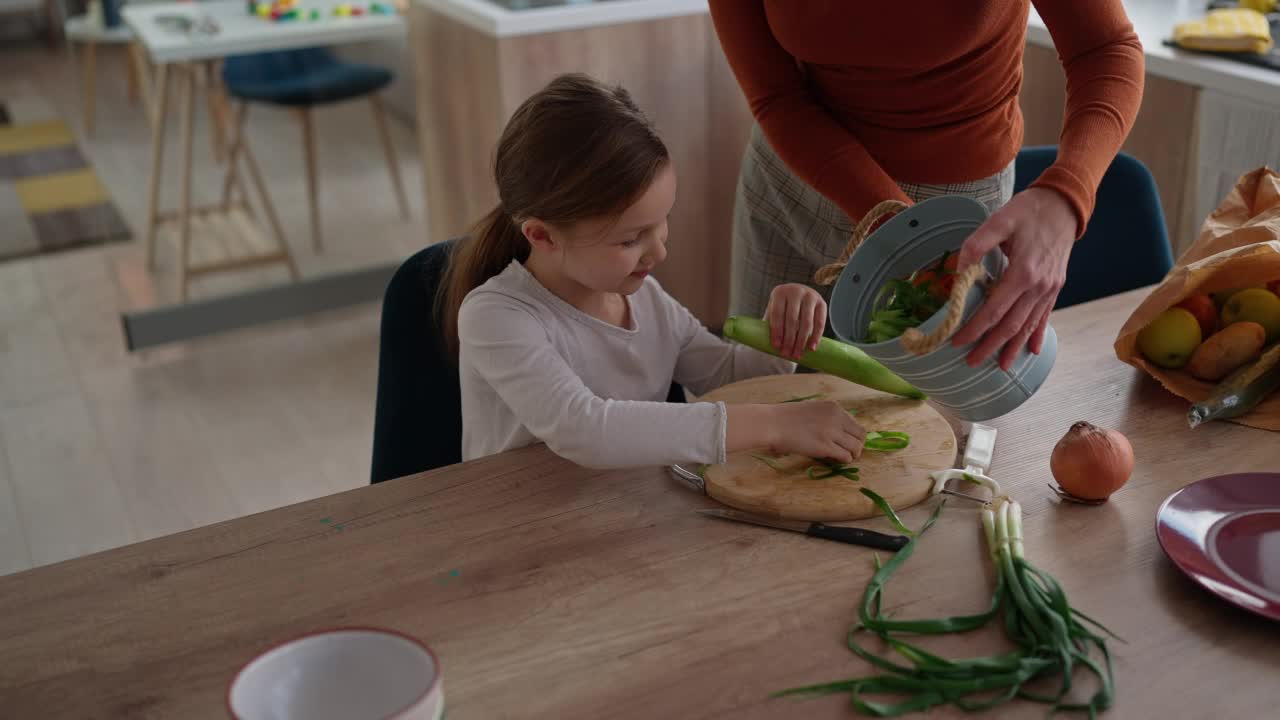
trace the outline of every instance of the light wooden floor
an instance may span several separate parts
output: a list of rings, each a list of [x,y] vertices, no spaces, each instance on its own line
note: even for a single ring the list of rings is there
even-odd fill
[[[132,242],[0,263],[0,575],[367,484],[379,310],[375,304],[132,355],[123,349],[119,312],[175,302],[174,248],[161,247],[159,272],[146,271],[141,244],[149,163],[149,136],[141,110],[126,103],[123,54],[103,53],[99,59],[98,126],[93,140],[80,137],[81,145],[138,239]],[[300,138],[292,115],[255,108],[251,113],[251,138],[302,273],[313,275],[402,258],[424,244],[422,208],[414,206],[412,222],[401,223],[366,102],[325,109],[316,116],[326,250],[320,257],[310,251]],[[81,135],[78,67],[65,56],[33,46],[0,50],[0,98],[41,97]],[[199,280],[191,293],[195,298],[288,280],[284,270],[267,269]],[[219,186],[205,126],[198,128],[196,200],[214,200]],[[420,198],[420,171],[410,131],[401,122],[393,130],[410,199]],[[176,166],[170,165],[168,198],[176,197]],[[168,159],[178,156],[171,115]]]

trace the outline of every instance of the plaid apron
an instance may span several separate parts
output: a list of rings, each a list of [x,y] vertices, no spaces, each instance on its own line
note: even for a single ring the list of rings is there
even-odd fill
[[[846,245],[859,218],[851,220],[839,207],[797,177],[773,151],[757,125],[753,129],[744,157],[736,192],[733,228],[731,295],[731,314],[762,318],[774,286],[786,283],[810,284],[829,298],[830,288],[815,286],[812,278],[818,268],[837,259]],[[965,195],[983,203],[993,212],[1008,202],[1013,193],[1014,167],[1012,162],[1005,169],[989,177],[969,182],[943,185],[900,183],[901,190],[914,202],[942,195]]]

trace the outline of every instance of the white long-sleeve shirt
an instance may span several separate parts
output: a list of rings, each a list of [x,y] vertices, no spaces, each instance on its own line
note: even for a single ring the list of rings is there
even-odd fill
[[[629,298],[631,329],[614,326],[578,310],[546,289],[519,262],[515,262],[468,295],[461,308],[459,365],[463,422],[463,460],[470,460],[543,441],[557,454],[585,467],[608,468],[725,462],[727,413],[723,403],[665,403],[673,379],[698,396],[730,382],[756,376],[794,372],[795,364],[715,337],[651,277]]]

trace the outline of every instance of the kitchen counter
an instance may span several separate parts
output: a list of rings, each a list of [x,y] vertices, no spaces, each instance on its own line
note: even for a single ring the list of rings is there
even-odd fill
[[[1182,50],[1164,45],[1165,40],[1171,38],[1175,24],[1205,16],[1207,3],[1203,0],[1125,0],[1125,8],[1143,45],[1146,59],[1146,69],[1149,74],[1196,86],[1233,94],[1280,107],[1280,72],[1235,61]],[[1054,47],[1049,32],[1033,6],[1028,19],[1027,44],[1048,48]]]
[[[708,13],[707,0],[419,0],[420,4],[446,15],[492,37],[500,38]],[[1204,16],[1205,0],[1126,0],[1125,7],[1143,44],[1149,73],[1200,87],[1207,87],[1280,106],[1280,72],[1165,46],[1162,42],[1172,36],[1174,24]],[[1033,5],[1028,22],[1027,43],[1052,49],[1052,38]]]
[[[690,15],[708,13],[708,3],[704,0],[419,0],[419,4],[448,16],[494,38],[503,38],[542,33],[584,29],[615,24],[659,20]]]

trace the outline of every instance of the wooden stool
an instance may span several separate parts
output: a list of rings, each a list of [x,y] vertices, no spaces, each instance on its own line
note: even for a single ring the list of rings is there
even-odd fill
[[[234,124],[221,202],[213,206],[191,207],[193,118],[197,77],[214,77],[214,60],[158,65],[155,85],[156,101],[153,111],[152,165],[148,221],[145,239],[147,266],[155,268],[157,236],[162,227],[175,233],[179,250],[179,283],[182,302],[187,299],[190,280],[195,277],[226,271],[272,264],[284,264],[294,281],[299,275],[259,168],[245,140],[243,130],[245,107],[241,107]],[[168,75],[171,69],[177,76],[180,90],[181,154],[181,199],[178,211],[160,211],[159,201],[168,91]],[[238,173],[241,159],[247,166],[263,211],[272,231],[270,238],[260,230],[248,201],[248,193]],[[233,197],[237,190],[242,198],[237,201]]]
[[[376,131],[387,163],[392,185],[402,218],[409,219],[409,210],[385,113],[378,93],[392,81],[393,74],[384,68],[340,60],[327,49],[318,47],[248,54],[227,58],[224,70],[224,81],[230,96],[242,103],[237,115],[243,118],[246,103],[256,102],[295,110],[301,124],[313,247],[318,254],[323,248],[318,195],[318,178],[312,109],[323,105],[366,97],[370,102]]]
[[[136,104],[147,88],[143,81],[146,71],[145,60],[130,28],[123,23],[111,28],[95,26],[85,14],[67,19],[64,25],[64,32],[72,47],[77,42],[84,44],[84,60],[82,73],[84,126],[86,135],[92,137],[94,129],[94,113],[96,93],[96,57],[98,44],[128,45],[130,57],[128,76],[128,92],[130,101]],[[149,106],[149,100],[144,99],[144,107]]]

